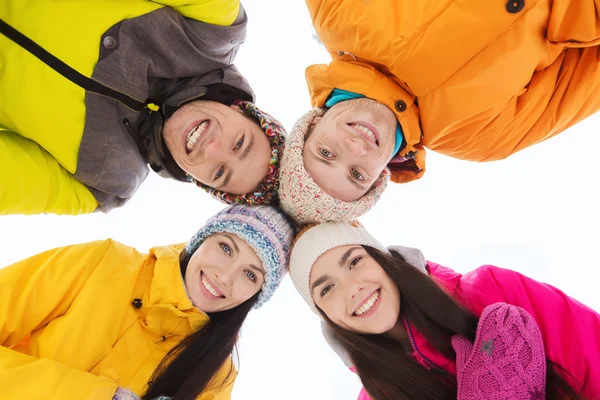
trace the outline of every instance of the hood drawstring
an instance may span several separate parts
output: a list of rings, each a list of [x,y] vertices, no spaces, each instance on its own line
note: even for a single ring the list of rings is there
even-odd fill
[[[356,57],[351,53],[346,51],[340,50],[337,53],[338,56],[343,57],[344,55],[348,55],[352,57],[355,60],[353,61],[358,61],[357,57]]]
[[[164,342],[165,341],[169,338],[177,335],[173,334],[166,334],[168,335],[164,335],[154,341],[154,343]]]

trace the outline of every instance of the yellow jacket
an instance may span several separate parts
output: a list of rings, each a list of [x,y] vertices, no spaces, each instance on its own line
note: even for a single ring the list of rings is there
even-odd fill
[[[111,142],[118,149],[127,147],[117,140],[130,140],[133,151],[137,153],[137,146],[129,139],[113,138],[128,135],[120,120],[129,119],[133,124],[137,116],[122,109],[115,110],[114,101],[99,96],[106,104],[91,103],[94,109],[88,109],[90,100],[84,89],[74,84],[4,36],[0,34],[0,214],[34,214],[44,212],[63,214],[91,213],[99,207],[106,212],[111,206],[102,204],[94,190],[128,199],[147,175],[147,165],[139,160],[135,176],[119,187],[110,182],[113,178],[105,171],[112,165],[126,162],[139,155],[122,155],[120,160],[110,160],[114,149],[103,150],[98,143]],[[150,68],[177,69],[180,60],[165,60],[175,65],[159,66],[165,54],[153,54],[155,65],[140,68],[142,72],[154,73],[159,76],[136,76],[142,84],[131,88],[138,81],[124,82],[115,71],[137,71],[138,64],[147,62],[132,51],[134,59],[123,62],[113,47],[112,61],[103,47],[103,34],[125,19],[130,24],[142,16],[147,17],[170,7],[185,17],[220,26],[231,26],[240,11],[240,0],[92,0],[70,1],[36,0],[1,0],[0,5],[0,18],[36,42],[52,54],[82,74],[143,102],[154,88],[144,88],[152,78],[171,78]],[[136,33],[126,32],[120,36],[116,34],[117,46],[123,51],[142,39],[128,37]],[[101,137],[97,143],[90,144],[84,133],[85,129],[96,131],[88,135]],[[121,80],[115,83],[101,77],[102,67],[111,69],[104,74]],[[100,153],[93,161],[79,150],[87,144],[86,153]],[[116,171],[115,176],[123,176],[135,169],[124,165],[124,171]],[[228,63],[229,55],[224,45],[220,50]],[[218,56],[204,48],[208,60]],[[202,75],[188,71],[177,77]],[[164,47],[173,47],[172,43],[164,39]],[[219,68],[206,62],[211,71]],[[195,27],[202,32],[207,24]],[[90,171],[81,173],[81,163],[84,167]],[[97,171],[100,176],[88,178]],[[211,39],[215,47],[222,45]],[[202,35],[196,31],[190,35]]]
[[[315,29],[333,59],[328,65],[312,65],[307,68],[306,76],[313,107],[323,107],[332,90],[337,88],[365,95],[387,105],[395,114],[402,127],[406,143],[399,153],[406,161],[390,164],[393,182],[406,182],[420,178],[425,170],[425,147],[452,157],[473,161],[498,160],[553,136],[600,109],[600,0],[306,0]]]
[[[140,395],[145,391],[148,380],[166,353],[184,337],[201,328],[208,322],[208,317],[192,305],[186,293],[179,266],[180,245],[153,248],[146,255],[111,239],[55,249],[37,255],[0,270],[0,397],[4,399],[87,399],[110,400],[118,387],[128,388]],[[219,391],[207,391],[198,398],[204,400],[229,400],[235,374]],[[218,374],[222,378],[232,365],[229,361]],[[141,299],[143,305],[139,309],[133,306],[134,299]]]

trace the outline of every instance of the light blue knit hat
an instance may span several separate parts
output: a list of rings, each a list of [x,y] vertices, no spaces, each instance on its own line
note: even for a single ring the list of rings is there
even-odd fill
[[[253,206],[236,204],[225,208],[207,221],[205,225],[193,236],[183,251],[183,256],[191,256],[199,247],[206,238],[214,234],[225,232],[233,234],[243,240],[255,251],[262,263],[265,273],[265,278],[262,289],[254,308],[258,308],[270,299],[288,270],[290,251],[295,232],[291,220],[278,208],[274,206],[258,205]]]

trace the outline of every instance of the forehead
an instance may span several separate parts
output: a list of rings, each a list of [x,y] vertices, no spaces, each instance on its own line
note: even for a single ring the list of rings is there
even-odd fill
[[[325,274],[330,275],[334,275],[336,271],[340,270],[339,262],[344,254],[351,248],[361,247],[357,245],[344,245],[329,250],[318,257],[314,263],[311,270],[309,282],[311,283],[320,276]]]

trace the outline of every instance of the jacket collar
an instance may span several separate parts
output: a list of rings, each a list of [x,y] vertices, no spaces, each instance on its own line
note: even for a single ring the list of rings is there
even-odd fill
[[[188,296],[180,268],[179,255],[185,244],[180,244],[161,247],[155,247],[149,252],[156,257],[153,276],[151,281],[147,304],[150,308],[146,317],[146,321],[150,330],[155,331],[159,330],[161,333],[186,335],[201,328],[209,321],[209,317],[203,312],[194,306]],[[172,319],[177,319],[182,322],[187,321],[183,324],[178,324],[174,327],[167,322]]]

